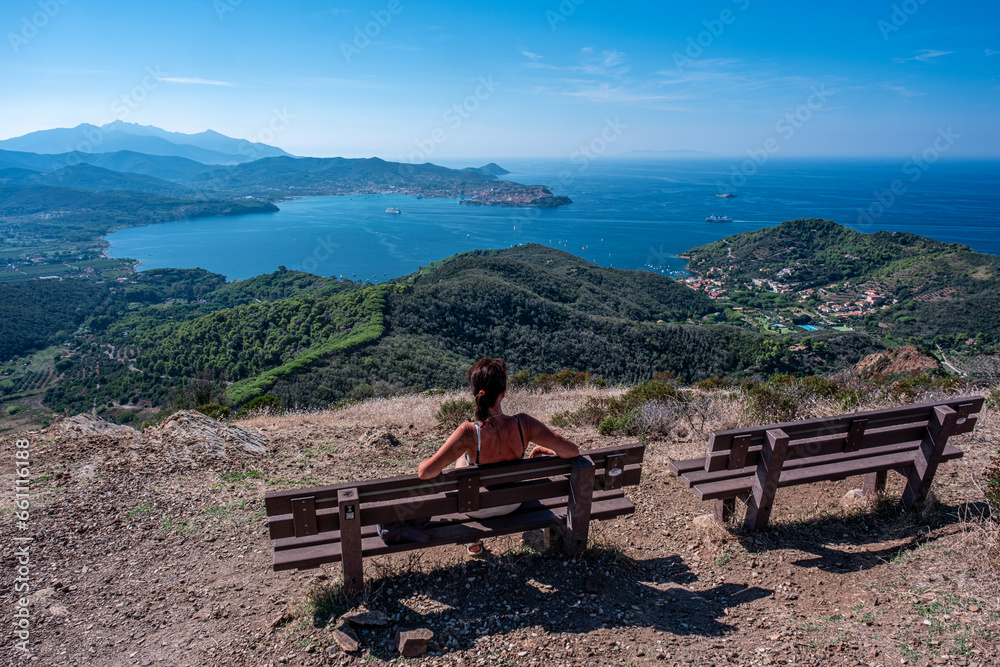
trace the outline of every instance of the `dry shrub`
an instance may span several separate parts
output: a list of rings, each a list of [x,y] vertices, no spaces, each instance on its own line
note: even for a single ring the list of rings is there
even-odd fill
[[[636,385],[620,396],[609,398],[595,398],[588,400],[584,406],[574,411],[554,415],[553,422],[557,426],[580,425],[597,425],[599,434],[608,436],[617,434],[634,435],[645,433],[640,422],[643,407],[651,403],[662,403],[685,402],[689,395],[681,391],[674,385],[654,380]]]
[[[976,585],[972,591],[978,599],[985,601],[991,600],[995,608],[1000,595],[1000,525],[995,514],[988,516],[983,515],[964,518],[962,525],[963,548],[959,553],[968,554],[968,560],[957,570],[966,570],[979,575],[974,578]]]
[[[381,427],[389,427],[400,424],[414,424],[422,430],[432,430],[438,425],[434,416],[446,396],[422,394],[411,394],[389,398],[378,398],[346,406],[330,413],[331,420],[340,425],[355,425],[374,428]]]
[[[618,389],[598,387],[591,385],[581,387],[545,393],[539,393],[529,390],[509,390],[503,404],[505,414],[527,413],[543,422],[549,422],[559,427],[567,424],[559,424],[554,417],[560,413],[574,411],[591,399],[609,399],[621,394],[622,390]]]
[[[637,421],[639,432],[651,435],[668,436],[684,418],[687,412],[687,405],[679,401],[651,401],[640,406]],[[681,427],[677,433],[682,437],[686,437],[688,432]]]
[[[475,406],[474,402],[465,398],[454,398],[443,402],[434,416],[442,426],[447,428],[454,429],[464,422],[472,420],[474,416]]]

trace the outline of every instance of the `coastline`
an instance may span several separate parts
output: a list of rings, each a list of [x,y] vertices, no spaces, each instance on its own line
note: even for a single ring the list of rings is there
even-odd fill
[[[272,259],[254,264],[262,272],[280,264],[326,275],[402,275],[441,256],[476,248],[505,247],[531,241],[569,251],[601,266],[654,271],[665,274],[688,270],[685,251],[733,235],[804,217],[828,218],[858,231],[904,231],[944,241],[966,244],[977,251],[1000,255],[1000,238],[991,232],[999,224],[1000,196],[990,184],[1000,173],[1000,164],[983,172],[983,163],[965,165],[972,173],[957,167],[928,174],[873,225],[857,224],[857,211],[871,195],[870,183],[893,177],[898,165],[855,162],[846,172],[843,161],[792,161],[795,169],[774,168],[756,177],[732,199],[715,199],[715,181],[725,174],[726,160],[707,160],[673,162],[608,160],[565,178],[566,163],[537,161],[507,166],[520,181],[552,183],[573,198],[574,206],[544,211],[540,208],[466,204],[452,208],[454,199],[398,192],[325,195],[298,194],[281,199],[272,224],[293,227],[275,237],[264,235],[261,244],[285,246],[269,254]],[[232,277],[247,277],[254,267],[228,263],[225,269],[213,269],[216,260],[194,246],[201,243],[230,244],[238,227],[225,224],[233,232],[227,236],[179,231],[179,243],[190,242],[195,257],[173,256]],[[324,220],[321,230],[308,229],[300,214],[288,210],[310,200],[333,205],[310,205],[316,220]],[[154,233],[140,250],[118,251],[124,256],[141,255],[148,265],[147,251],[158,252]],[[730,215],[734,221],[723,226],[703,221],[712,210]],[[380,213],[391,204],[406,213],[393,224]],[[335,257],[323,249],[328,237],[340,246]],[[262,228],[248,216],[238,232]],[[372,247],[358,248],[352,237],[363,234]],[[258,246],[239,246],[247,256],[261,252]],[[964,198],[957,202],[954,193],[956,183],[962,183]],[[297,237],[299,245],[287,245],[283,236]],[[440,247],[429,236],[439,237]]]

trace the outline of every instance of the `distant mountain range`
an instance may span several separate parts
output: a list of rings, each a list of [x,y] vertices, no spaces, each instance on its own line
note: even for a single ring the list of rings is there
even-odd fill
[[[455,170],[428,163],[412,164],[389,162],[376,158],[297,158],[276,147],[232,138],[211,130],[194,135],[118,121],[99,127],[90,124],[40,131],[0,141],[0,187],[55,187],[95,192],[126,191],[194,199],[230,197],[276,200],[291,197],[353,194],[407,194],[412,196],[461,198],[467,204],[553,207],[570,203],[569,198],[556,196],[543,185],[524,185],[498,179],[510,172],[495,163]]]
[[[267,157],[291,156],[280,148],[230,137],[211,130],[194,134],[167,131],[153,126],[146,126],[120,121],[115,121],[101,126],[84,123],[73,128],[60,128],[33,132],[22,136],[0,141],[0,149],[45,154],[58,154],[74,152],[97,154],[131,151],[150,155],[180,157],[211,165],[232,165]]]
[[[21,167],[0,167],[0,186],[10,186],[33,187],[48,186],[95,192],[122,191],[138,192],[179,197],[191,196],[195,193],[190,188],[155,177],[137,173],[125,173],[87,164],[76,164],[45,172],[35,171]]]
[[[235,164],[208,164],[184,157],[149,154],[132,151],[89,153],[77,151],[55,154],[0,150],[0,185],[11,187],[49,186],[100,192],[119,190],[192,198],[253,197],[273,200],[291,197],[353,194],[406,194],[415,196],[466,198],[467,202],[484,204],[552,207],[570,203],[567,197],[557,197],[545,186],[520,184],[497,179],[509,172],[493,162],[478,168],[453,169],[431,164],[412,164],[389,162],[376,158],[304,158],[282,155]]]

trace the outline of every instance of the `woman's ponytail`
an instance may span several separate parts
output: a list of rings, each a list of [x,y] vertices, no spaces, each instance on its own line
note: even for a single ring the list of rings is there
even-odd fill
[[[507,378],[507,366],[502,359],[485,358],[476,362],[469,370],[467,376],[470,390],[474,394],[475,410],[475,420],[484,422],[489,419],[489,411],[495,404],[500,395],[506,390]]]

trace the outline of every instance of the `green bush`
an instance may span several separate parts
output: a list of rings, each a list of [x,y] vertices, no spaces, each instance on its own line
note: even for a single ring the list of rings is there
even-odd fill
[[[841,390],[840,384],[836,381],[818,376],[810,376],[802,379],[802,384],[804,389],[813,395],[824,398],[834,398]]]
[[[864,394],[861,389],[848,387],[842,389],[835,394],[834,399],[838,401],[841,409],[845,411],[850,411],[855,410],[860,407],[864,399]]]
[[[619,397],[611,398],[590,398],[579,410],[556,414],[553,418],[553,424],[557,426],[584,425],[596,426],[600,435],[636,435],[640,434],[639,418],[643,404],[651,402],[687,401],[687,395],[675,386],[659,380],[652,380],[635,386]]]
[[[605,436],[609,436],[617,434],[630,435],[636,435],[638,430],[637,415],[633,412],[625,414],[609,416],[602,420],[598,426],[598,433]]]
[[[789,376],[776,376],[764,383],[749,381],[743,383],[741,387],[744,397],[743,408],[749,421],[756,424],[780,423],[794,420],[797,409],[797,401],[791,390],[795,388],[784,379]]]
[[[905,401],[911,401],[915,399],[921,394],[935,390],[951,391],[963,385],[959,378],[951,376],[937,377],[925,373],[900,380],[890,388],[889,393],[894,400]]]
[[[229,419],[230,415],[230,408],[216,403],[209,403],[196,407],[195,410],[202,414],[215,419],[224,420]]]
[[[732,386],[732,382],[729,377],[724,376],[722,377],[712,376],[704,380],[693,382],[692,387],[697,389],[704,390],[727,389]]]
[[[463,422],[471,420],[474,415],[475,404],[470,400],[461,398],[444,401],[434,415],[440,424],[449,428],[455,428]]]
[[[592,377],[592,373],[573,371],[568,369],[564,369],[552,374],[542,374],[538,376],[531,382],[530,386],[535,389],[543,392],[552,391],[558,388],[574,388],[586,385]],[[527,371],[522,371],[519,376]]]
[[[508,387],[520,389],[529,388],[534,380],[534,376],[532,372],[528,370],[523,370],[508,377]]]
[[[994,455],[984,474],[986,484],[985,495],[992,508],[994,517],[1000,516],[1000,449]]]
[[[281,399],[274,395],[267,394],[253,398],[237,413],[236,418],[240,418],[256,412],[271,414],[278,414],[284,410],[284,407]]]
[[[609,414],[609,406],[612,399],[590,397],[582,407],[574,411],[561,412],[554,415],[552,419],[553,425],[561,427],[585,425],[597,427]]]
[[[1000,409],[1000,388],[992,388],[987,392],[985,397],[987,406],[993,409]]]

